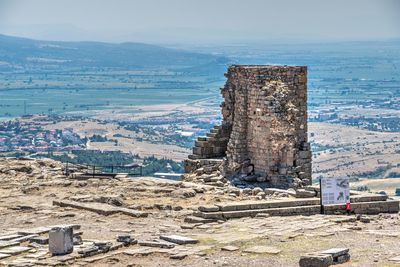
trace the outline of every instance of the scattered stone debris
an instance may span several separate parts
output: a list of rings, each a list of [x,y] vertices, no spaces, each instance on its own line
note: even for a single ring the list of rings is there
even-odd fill
[[[53,205],[56,205],[62,207],[72,207],[78,209],[82,209],[91,211],[99,214],[108,216],[109,215],[117,213],[121,213],[134,217],[147,217],[149,213],[137,211],[132,209],[117,207],[111,206],[113,205],[98,203],[83,203],[72,201],[53,201]]]
[[[359,215],[358,217],[357,215],[357,220],[358,220],[363,223],[370,223],[371,220],[370,219],[367,215]]]
[[[137,244],[138,242],[137,240],[130,235],[123,235],[121,234],[117,236],[117,241],[120,242],[124,243],[126,245],[130,245]]]
[[[108,241],[96,241],[94,242],[94,246],[96,246],[100,251],[104,252],[108,252],[111,248],[113,245],[113,243]]]
[[[211,168],[206,165],[196,167],[196,172],[188,175],[191,180],[173,181],[148,177],[131,178],[121,175],[119,179],[106,179],[87,177],[80,181],[74,177],[64,175],[62,164],[49,160],[32,160],[0,159],[0,209],[2,225],[0,231],[0,266],[100,266],[138,264],[175,265],[174,259],[183,259],[187,266],[220,265],[237,265],[296,266],[300,257],[298,246],[301,242],[329,243],[331,248],[343,244],[357,248],[352,256],[356,265],[365,266],[378,259],[381,265],[397,263],[400,251],[396,242],[400,235],[399,202],[389,197],[367,193],[351,193],[351,200],[355,215],[336,215],[345,211],[343,206],[326,206],[327,215],[320,215],[318,188],[307,186],[279,189],[264,188],[259,175],[250,175],[236,181],[226,179],[223,172],[223,160],[203,159],[198,161],[214,162]],[[55,227],[73,227],[73,252],[55,257],[49,251],[49,232]],[[345,261],[351,256],[331,251],[311,253],[332,259],[332,263]],[[301,184],[304,179],[294,177],[293,184]],[[360,223],[366,218],[370,220],[369,224]],[[59,205],[50,205],[53,201],[63,203]],[[186,243],[188,237],[196,241]],[[283,257],[290,252],[294,257]],[[251,171],[251,165],[242,168]],[[385,249],[378,250],[374,243]],[[143,240],[139,246],[137,239]],[[268,249],[260,245],[269,245]],[[145,213],[148,217],[138,215]],[[359,242],[361,234],[363,242]]]

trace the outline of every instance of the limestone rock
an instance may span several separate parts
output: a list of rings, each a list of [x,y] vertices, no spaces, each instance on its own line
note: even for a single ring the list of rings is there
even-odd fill
[[[11,246],[9,247],[3,248],[0,250],[0,254],[7,255],[17,255],[31,250],[32,249],[31,247],[19,246]]]
[[[56,227],[58,228],[53,228],[49,233],[49,250],[52,255],[63,255],[71,253],[73,250],[73,231],[72,227]]]
[[[203,212],[215,212],[219,211],[219,207],[217,206],[211,205],[207,205],[209,206],[199,206],[199,208],[198,209]]]
[[[361,215],[359,218],[360,222],[365,223],[370,223],[371,220],[370,219],[367,215]]]
[[[157,240],[153,240],[155,241],[138,241],[138,244],[141,246],[156,247],[160,248],[164,248],[171,249],[175,247],[175,245],[169,242],[165,242]]]
[[[174,254],[170,255],[170,259],[171,259],[181,260],[185,258],[190,254],[186,253],[176,253],[178,254]]]
[[[267,246],[254,246],[249,248],[248,248],[243,251],[244,252],[250,253],[265,254],[278,254],[282,251],[281,250],[275,247]]]
[[[262,190],[264,189],[259,188],[261,187],[257,187],[253,189],[252,192],[253,195],[256,195],[264,191]]]
[[[196,195],[196,191],[194,189],[190,189],[187,188],[183,189],[178,189],[171,192],[171,196],[173,197],[182,198],[190,198],[195,196]]]
[[[239,250],[239,247],[235,246],[225,246],[221,248],[221,250],[226,251],[230,251],[230,252]]]
[[[160,239],[173,243],[181,245],[186,244],[195,244],[199,242],[198,240],[187,237],[176,235],[162,235],[161,234]]]
[[[302,256],[301,257],[299,262],[299,266],[302,267],[327,267],[333,264],[333,259],[331,255],[321,254],[310,254]]]
[[[313,190],[299,189],[297,189],[296,192],[296,197],[299,198],[307,198],[316,197],[317,193]]]

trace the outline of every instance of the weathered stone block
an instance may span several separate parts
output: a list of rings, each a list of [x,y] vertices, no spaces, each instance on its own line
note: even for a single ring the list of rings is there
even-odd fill
[[[199,242],[198,240],[191,238],[183,236],[175,235],[162,235],[161,234],[160,239],[173,243],[181,245],[188,244],[195,244]]]
[[[302,256],[301,257],[299,262],[299,266],[302,267],[327,267],[333,264],[333,259],[331,255],[321,254],[310,254]]]
[[[219,207],[218,206],[210,205],[208,206],[199,206],[199,211],[206,212],[215,212],[219,211]]]
[[[72,227],[58,227],[50,230],[49,235],[49,250],[52,255],[63,255],[68,254],[73,252],[73,231]]]

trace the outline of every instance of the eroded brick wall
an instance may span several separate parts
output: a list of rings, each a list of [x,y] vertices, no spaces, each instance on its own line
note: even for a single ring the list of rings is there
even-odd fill
[[[195,141],[195,145],[193,148],[193,154],[189,155],[189,159],[195,160],[199,159],[203,159],[218,158],[226,156],[227,144],[229,139],[230,133],[230,128],[228,128],[223,125],[220,126],[214,126],[210,131],[205,137],[200,137]]]
[[[223,120],[219,130],[213,130],[216,134],[210,134],[209,139],[198,139],[191,159],[202,158],[209,158],[225,156],[223,168],[226,176],[254,180],[258,182],[268,182],[273,186],[282,187],[306,185],[311,183],[311,156],[310,146],[307,139],[307,68],[303,66],[277,66],[255,65],[232,65],[226,74],[227,80],[225,85],[221,90],[224,101],[221,105]],[[248,174],[254,168],[255,175]]]

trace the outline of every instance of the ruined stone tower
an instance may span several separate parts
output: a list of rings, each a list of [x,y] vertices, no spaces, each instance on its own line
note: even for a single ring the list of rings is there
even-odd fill
[[[307,140],[307,68],[303,66],[234,65],[228,68],[226,75],[227,81],[221,91],[224,101],[221,106],[223,118],[221,126],[214,127],[206,137],[200,137],[196,143],[193,152],[186,164],[190,167],[197,161],[197,167],[202,159],[208,159],[223,158],[221,170],[227,178],[238,179],[248,182],[264,182],[275,187],[285,187],[306,185],[311,184],[311,156],[310,146]]]

